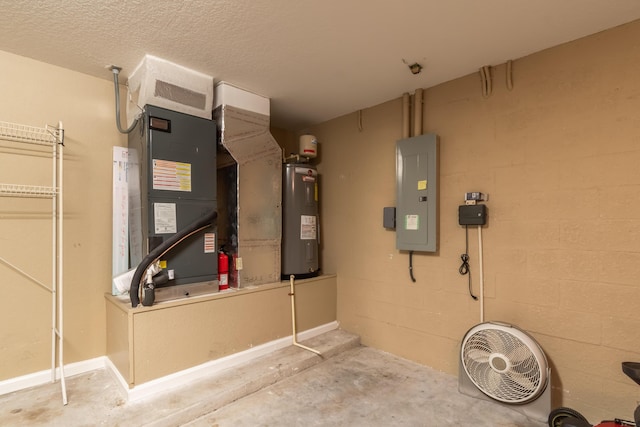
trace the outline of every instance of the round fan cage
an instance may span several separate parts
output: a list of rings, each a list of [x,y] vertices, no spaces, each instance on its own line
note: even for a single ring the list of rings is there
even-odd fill
[[[476,326],[467,332],[461,345],[461,363],[470,380],[486,395],[501,402],[515,404],[523,404],[536,399],[545,389],[547,385],[547,361],[543,351],[534,339],[521,330],[513,326],[493,323],[484,323]]]

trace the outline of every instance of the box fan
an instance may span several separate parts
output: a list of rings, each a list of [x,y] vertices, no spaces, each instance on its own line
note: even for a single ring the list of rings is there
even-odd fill
[[[469,330],[462,341],[460,357],[459,390],[462,394],[495,402],[515,410],[534,420],[546,422],[551,408],[550,370],[543,350],[531,336],[514,326],[497,322],[485,322],[477,325]]]

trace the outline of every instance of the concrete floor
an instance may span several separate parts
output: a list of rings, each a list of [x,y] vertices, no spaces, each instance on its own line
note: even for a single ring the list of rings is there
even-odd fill
[[[210,426],[408,426],[544,427],[547,423],[533,422],[518,412],[495,403],[462,395],[457,390],[457,378],[368,347],[360,346],[358,338],[343,331],[333,331],[303,343],[320,351],[324,358],[294,346],[280,350],[244,366],[203,379],[188,388],[169,390],[139,401],[127,402],[118,385],[106,369],[67,378],[69,405],[62,406],[59,383],[51,384],[0,396],[0,426],[32,425],[37,426]]]

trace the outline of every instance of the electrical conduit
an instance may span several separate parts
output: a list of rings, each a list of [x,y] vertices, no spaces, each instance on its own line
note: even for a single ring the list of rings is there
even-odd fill
[[[125,129],[122,128],[120,120],[120,104],[119,83],[118,78],[121,68],[116,66],[111,66],[111,70],[113,74],[113,78],[115,91],[115,104],[116,122],[117,128],[120,133],[127,134],[131,133],[137,124],[138,122],[138,118],[135,119],[129,128]]]
[[[404,93],[402,99],[403,103],[402,120],[402,138],[405,139],[410,137],[410,97],[409,93]]]
[[[423,93],[423,89],[417,88],[413,98],[413,129],[411,129],[409,121],[410,114],[409,109],[409,94],[405,93],[403,96],[403,138],[412,137],[422,135]],[[409,251],[409,271],[412,282],[416,282],[413,272],[413,251]]]
[[[419,88],[420,89],[416,89],[414,96],[414,107],[413,112],[414,116],[413,127],[413,132],[412,136],[419,136],[423,134],[422,127],[423,98],[423,89]]]

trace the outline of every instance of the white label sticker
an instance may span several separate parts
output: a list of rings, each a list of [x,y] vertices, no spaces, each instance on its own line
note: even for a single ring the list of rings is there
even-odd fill
[[[156,234],[167,234],[171,233],[173,234],[177,232],[176,211],[176,207],[175,203],[154,203],[154,228]]]
[[[316,216],[301,215],[301,221],[300,240],[316,240]]]
[[[157,190],[182,191],[191,192],[191,164],[157,159],[153,159],[152,162],[153,172],[153,189]]]
[[[205,233],[204,238],[204,253],[215,253],[215,233]]]
[[[314,169],[307,168],[301,167],[296,167],[295,169],[295,173],[299,175],[302,175],[302,180],[305,182],[314,182],[316,181],[317,171]]]
[[[406,215],[405,218],[405,230],[418,230],[419,228],[419,215]]]
[[[121,147],[113,147],[113,221],[112,232],[113,238],[112,272],[115,277],[128,271],[129,249],[128,210],[128,184],[127,180],[128,160],[128,149]]]

